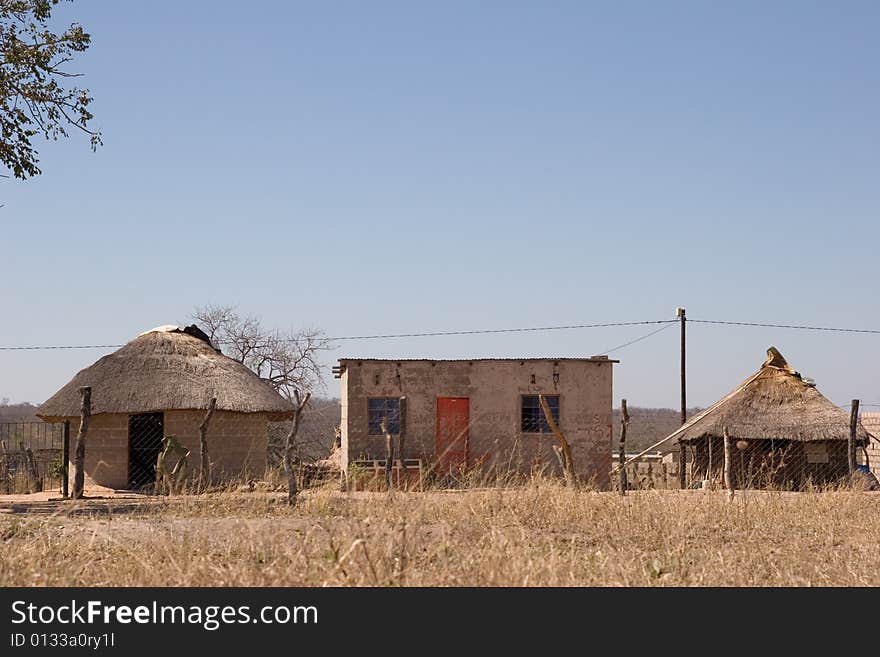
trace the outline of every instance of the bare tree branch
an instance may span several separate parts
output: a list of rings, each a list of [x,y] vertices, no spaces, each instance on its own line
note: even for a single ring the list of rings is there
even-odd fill
[[[323,385],[323,377],[318,357],[319,353],[328,348],[329,344],[322,331],[309,329],[286,333],[265,328],[257,317],[240,315],[234,307],[209,305],[195,309],[192,317],[211,339],[212,343],[227,355],[248,367],[287,399],[294,401],[296,391],[302,394],[312,392]]]

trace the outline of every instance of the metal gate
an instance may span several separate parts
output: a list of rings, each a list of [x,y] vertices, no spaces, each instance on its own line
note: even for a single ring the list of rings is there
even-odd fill
[[[155,483],[155,469],[158,456],[161,451],[164,432],[162,413],[148,413],[129,416],[128,429],[129,454],[128,467],[128,487],[133,490],[138,490],[151,486]]]

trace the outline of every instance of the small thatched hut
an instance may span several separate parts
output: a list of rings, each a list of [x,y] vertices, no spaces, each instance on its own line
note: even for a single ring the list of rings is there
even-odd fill
[[[795,371],[774,347],[769,347],[767,359],[759,370],[728,395],[693,418],[671,435],[693,454],[692,481],[722,479],[725,427],[731,440],[731,473],[734,485],[739,488],[781,487],[798,489],[810,482],[818,485],[836,483],[848,475],[848,443],[850,432],[850,412],[834,405],[817,390],[814,383]],[[864,447],[868,441],[868,434],[860,423],[857,428],[857,446]]]
[[[70,420],[73,444],[79,422],[82,386],[91,386],[92,417],[88,431],[85,464],[86,484],[119,489],[141,489],[153,483],[157,458],[163,436],[174,435],[180,443],[191,451],[189,462],[191,475],[198,470],[199,428],[211,397],[217,397],[216,408],[206,433],[214,479],[260,476],[265,471],[267,450],[267,422],[293,417],[292,405],[244,365],[220,353],[197,327],[164,326],[146,332],[77,374],[72,380],[38,408],[37,415],[47,422]]]

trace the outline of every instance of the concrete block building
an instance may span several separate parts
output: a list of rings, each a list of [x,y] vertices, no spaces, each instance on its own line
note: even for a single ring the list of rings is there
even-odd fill
[[[406,397],[404,459],[418,459],[441,473],[461,472],[473,468],[527,473],[538,469],[557,474],[560,469],[552,447],[558,444],[543,414],[537,395],[544,394],[555,420],[571,446],[576,475],[601,487],[607,487],[611,460],[612,418],[612,364],[618,362],[603,356],[584,358],[473,359],[467,360],[340,359],[335,373],[341,380],[341,441],[343,470],[359,460],[384,459],[387,445],[380,423],[387,417],[389,431],[396,436],[400,431],[400,397]]]

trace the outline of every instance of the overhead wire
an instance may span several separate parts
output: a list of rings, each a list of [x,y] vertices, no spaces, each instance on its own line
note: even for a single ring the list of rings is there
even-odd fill
[[[650,320],[626,322],[613,322],[594,324],[564,325],[558,326],[526,327],[495,329],[484,329],[422,332],[387,334],[340,336],[324,338],[325,342],[334,342],[352,340],[392,339],[423,337],[454,336],[549,331],[634,326],[657,324],[672,324],[679,320]],[[117,348],[125,345],[119,344],[101,344],[99,345],[53,345],[23,346],[0,346],[0,350],[6,351],[27,350],[82,349]]]
[[[652,336],[673,324],[678,323],[677,319],[610,322],[603,323],[529,327],[435,331],[337,336],[325,338],[325,342],[433,337],[479,335],[603,328],[648,325],[662,325],[660,328],[636,339],[601,353],[619,350]],[[801,330],[880,335],[880,329],[868,329],[759,322],[686,318],[687,323]],[[124,344],[85,344],[83,345],[48,345],[0,346],[0,351],[72,350],[77,349],[108,349],[120,347]]]

